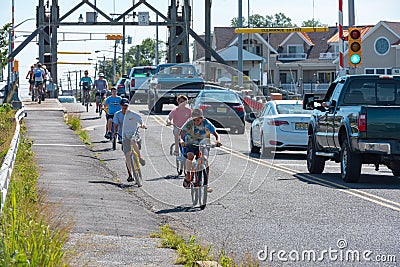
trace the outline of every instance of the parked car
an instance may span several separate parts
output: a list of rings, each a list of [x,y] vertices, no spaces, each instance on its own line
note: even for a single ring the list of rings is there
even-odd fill
[[[229,128],[231,132],[237,131],[238,134],[243,134],[245,130],[245,109],[241,100],[237,93],[229,90],[208,89],[206,90],[202,90],[195,99],[192,104],[192,108],[198,108],[203,110],[204,116],[218,128]]]
[[[252,122],[250,137],[250,147],[251,153],[261,153],[261,156],[268,156],[274,150],[307,150],[308,134],[308,125],[312,112],[308,110],[303,110],[302,105],[302,101],[298,100],[274,100],[266,103],[260,115]]]
[[[118,80],[116,85],[117,91],[117,95],[118,95],[125,98],[129,98],[129,90],[126,90],[125,83],[128,78],[127,76],[123,76]]]

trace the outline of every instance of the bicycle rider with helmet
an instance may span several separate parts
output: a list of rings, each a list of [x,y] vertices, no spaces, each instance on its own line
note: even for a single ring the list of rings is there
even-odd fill
[[[82,96],[81,94],[82,101],[82,105],[86,104],[85,103],[84,101],[85,101],[86,92],[89,91],[89,102],[90,106],[92,105],[90,102],[90,90],[93,85],[92,77],[88,76],[88,70],[86,70],[84,71],[84,75],[80,80],[80,81],[79,85],[82,86]]]
[[[99,73],[98,78],[94,83],[93,86],[94,91],[95,89],[96,103],[96,113],[99,112],[99,103],[102,102],[103,99],[105,94],[106,94],[108,87],[108,83],[106,79],[103,77],[105,77],[103,73]]]
[[[186,159],[186,170],[190,170],[192,167],[192,162],[195,156],[198,155],[199,147],[191,145],[198,145],[203,140],[207,138],[208,133],[213,134],[216,140],[216,145],[217,147],[221,146],[220,137],[216,130],[215,126],[211,122],[205,118],[201,109],[192,109],[192,118],[188,119],[181,129],[180,138],[180,144],[185,147],[185,151],[184,155]],[[188,171],[184,180],[183,185],[186,189],[190,187],[190,182],[191,177]],[[202,151],[204,159],[207,159],[209,154],[209,149],[205,149]],[[206,170],[208,176],[209,171],[208,160]],[[208,190],[210,192],[213,190],[209,187]]]

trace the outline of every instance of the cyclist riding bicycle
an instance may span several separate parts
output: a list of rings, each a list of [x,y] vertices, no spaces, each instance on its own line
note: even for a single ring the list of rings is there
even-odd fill
[[[177,156],[179,155],[179,135],[180,129],[184,124],[192,115],[192,110],[186,106],[188,100],[187,96],[183,95],[178,95],[177,100],[178,106],[172,110],[171,111],[168,116],[166,123],[167,126],[171,125],[171,122],[173,122],[173,133],[175,142],[175,146],[174,155]]]
[[[96,113],[99,112],[99,104],[102,100],[108,88],[108,84],[106,79],[104,79],[104,75],[103,73],[99,73],[99,78],[96,80],[95,81],[93,85],[93,89],[95,90],[96,102]]]
[[[216,147],[221,146],[220,137],[216,130],[215,126],[210,122],[204,118],[203,113],[201,109],[192,109],[192,118],[187,120],[183,126],[181,130],[180,137],[180,144],[185,147],[185,151],[184,155],[186,159],[186,170],[190,170],[192,167],[192,162],[195,156],[198,154],[200,148],[192,145],[197,145],[203,140],[207,138],[208,133],[213,134],[216,140]],[[190,182],[191,177],[188,171],[182,185],[186,188],[190,188]],[[208,159],[209,150],[205,148],[202,152],[205,159]],[[207,161],[206,173],[209,174],[209,167]],[[212,191],[211,187],[208,187],[208,191],[211,192]]]
[[[29,95],[33,94],[32,95],[32,101],[34,101],[34,85],[35,81],[34,76],[34,69],[35,69],[34,65],[32,65],[26,76],[26,79],[29,79],[29,85],[30,83],[29,91]]]
[[[35,101],[41,102],[41,99],[40,99],[43,92],[43,87],[46,77],[46,73],[44,69],[43,70],[42,65],[41,63],[37,63],[37,65],[34,71],[34,83],[35,97]]]
[[[129,102],[123,101],[123,106],[126,107],[126,110],[122,127],[122,149],[124,153],[125,157],[126,165],[127,166],[129,175],[134,172],[133,171],[132,161],[130,160],[132,151],[131,150],[131,146],[133,146],[134,150],[138,157],[141,165],[145,167],[145,160],[141,156],[139,147],[134,136],[137,132],[138,126],[142,128],[146,128],[140,115],[133,111],[128,109]],[[132,182],[133,180],[132,176],[128,176],[128,182]]]
[[[81,96],[82,100],[82,105],[86,104],[85,103],[84,101],[85,101],[86,92],[89,91],[89,100],[90,98],[90,90],[93,85],[93,83],[92,78],[88,76],[88,70],[85,70],[84,73],[84,77],[81,78],[79,84],[82,88],[82,92]],[[91,106],[90,100],[89,102],[90,106]]]
[[[117,95],[117,90],[114,86],[111,90],[112,95],[106,98],[104,105],[104,108],[108,110],[107,115],[106,113],[107,126],[105,138],[111,139],[112,125],[113,118],[115,113],[120,110],[121,110],[120,103],[122,99],[121,97]]]
[[[118,136],[119,140],[122,136],[122,128],[125,115],[128,109],[129,104],[129,100],[126,98],[122,98],[120,102],[120,104],[121,110],[117,111],[114,115],[113,121],[114,129],[113,134],[114,132],[114,136]],[[121,142],[122,144],[122,139]]]

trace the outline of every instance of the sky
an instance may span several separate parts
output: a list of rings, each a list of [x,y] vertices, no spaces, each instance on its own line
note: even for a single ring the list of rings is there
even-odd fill
[[[94,50],[112,50],[113,42],[105,39],[105,33],[122,33],[122,27],[100,26],[93,26],[69,27],[63,26],[57,30],[64,33],[65,39],[79,39],[79,41],[62,41],[60,34],[58,51],[66,51],[91,52],[87,55],[58,55],[58,61],[94,63],[92,66],[78,65],[59,65],[59,77],[64,79],[67,71],[88,69],[93,77],[95,61],[88,61],[88,57],[94,59],[99,56],[109,58],[113,57],[113,53],[103,51],[96,54]],[[278,1],[264,0],[242,0],[242,15],[247,18],[248,14],[273,15],[280,12],[291,18],[293,22],[300,26],[302,22],[313,18],[329,26],[334,26],[338,21],[338,0],[282,0]],[[400,21],[400,0],[355,0],[355,25],[373,25],[382,20],[389,21]],[[23,35],[29,34],[35,30],[35,20],[28,20],[36,17],[36,7],[39,0],[14,0],[15,25],[24,22],[15,29],[15,48],[25,39]],[[239,0],[212,0],[211,21],[211,27],[224,26],[230,26],[231,19],[238,16],[238,10]],[[107,14],[115,13],[119,14],[125,12],[136,0],[90,0]],[[33,41],[15,57],[20,61],[20,74],[25,75],[30,65],[35,62],[38,55],[38,47]],[[155,38],[155,27],[137,26],[128,26],[125,33],[133,38],[132,45],[126,45],[126,50],[140,43],[145,38]],[[191,0],[193,13],[193,29],[199,35],[204,33],[204,0]],[[12,0],[1,0],[0,25],[11,22],[11,10]],[[61,16],[78,4],[81,0],[59,0],[60,12]],[[148,3],[166,15],[169,0],[147,0]],[[77,21],[80,14],[84,17],[87,11],[94,11],[85,5],[70,15],[66,21]],[[347,11],[348,1],[343,0],[343,13],[344,25],[348,24],[348,15]],[[150,21],[155,21],[155,14],[142,4],[135,12],[150,11]],[[159,27],[159,38],[165,42],[167,36],[167,31],[165,27]],[[81,39],[89,39],[89,33],[93,33],[92,38],[103,39],[86,41]],[[69,32],[78,32],[83,34],[76,35]],[[126,21],[133,20],[130,16]],[[104,20],[99,16],[98,21]],[[123,51],[119,46],[118,51]]]

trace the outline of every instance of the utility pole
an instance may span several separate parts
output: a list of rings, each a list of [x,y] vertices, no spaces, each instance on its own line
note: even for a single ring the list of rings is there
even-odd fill
[[[122,40],[122,69],[121,74],[124,75],[125,73],[125,44],[126,40],[125,25],[125,16],[123,16],[123,36],[121,42]]]
[[[116,80],[115,82],[116,78],[116,54],[117,42],[115,39],[114,50],[113,65],[113,87],[116,83]]]

